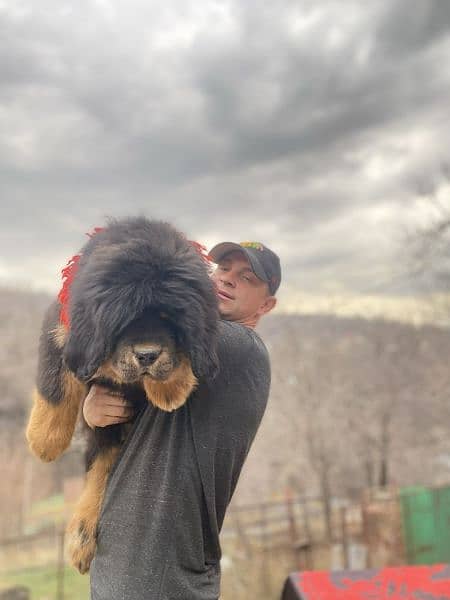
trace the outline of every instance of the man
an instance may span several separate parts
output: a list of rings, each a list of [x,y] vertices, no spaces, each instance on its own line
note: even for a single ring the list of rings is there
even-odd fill
[[[109,478],[99,522],[96,556],[91,566],[91,600],[218,600],[220,584],[220,530],[241,470],[265,410],[270,384],[270,364],[265,346],[253,329],[261,318],[276,306],[275,294],[281,281],[280,263],[276,254],[262,244],[254,242],[233,243],[225,242],[214,247],[209,254],[218,265],[212,276],[216,284],[220,316],[218,353],[220,369],[213,381],[202,381],[184,406],[169,414],[149,405],[136,421]],[[85,399],[83,413],[88,425],[102,427],[127,421],[133,416],[123,399],[109,395],[107,389],[94,385]]]

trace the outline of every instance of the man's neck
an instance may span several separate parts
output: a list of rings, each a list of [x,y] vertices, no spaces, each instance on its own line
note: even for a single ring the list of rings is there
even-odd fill
[[[259,318],[255,316],[251,316],[246,318],[238,319],[234,319],[230,318],[222,317],[224,320],[228,320],[228,321],[237,323],[252,329],[256,329],[255,328],[259,320]]]

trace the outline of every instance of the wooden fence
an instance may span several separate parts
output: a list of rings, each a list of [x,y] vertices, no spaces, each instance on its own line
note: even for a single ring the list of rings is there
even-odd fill
[[[342,546],[343,567],[349,567],[349,548],[352,543],[364,542],[364,523],[361,506],[351,506],[346,503],[336,501],[332,504],[331,515],[327,522],[323,504],[319,498],[295,498],[288,495],[285,500],[230,508],[223,528],[222,540],[236,539],[249,557],[256,550],[270,553],[287,550],[291,551],[300,569],[314,569],[314,550],[321,547]]]
[[[363,498],[362,503],[354,504],[336,499],[332,500],[328,511],[319,497],[296,497],[288,493],[283,500],[239,506],[234,504],[228,510],[221,536],[223,555],[222,565],[223,583],[222,600],[246,600],[251,592],[262,600],[276,598],[288,572],[299,570],[361,568],[382,566],[402,561],[398,548],[392,547],[393,532],[399,523],[391,506],[399,506],[395,496],[387,496],[380,503],[371,497]],[[74,575],[74,570],[67,566],[64,554],[64,524],[60,521],[53,526],[33,535],[0,540],[0,589],[3,581],[11,581],[14,573],[45,569],[51,578],[50,591],[46,598],[60,600],[67,598],[67,590],[74,588],[74,583],[65,581]],[[14,583],[24,583],[14,578]]]

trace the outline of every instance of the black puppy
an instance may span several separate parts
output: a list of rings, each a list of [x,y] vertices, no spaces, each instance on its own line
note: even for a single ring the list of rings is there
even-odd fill
[[[107,227],[96,232],[64,272],[66,280],[58,301],[52,304],[45,317],[40,341],[38,372],[33,406],[27,430],[27,437],[31,450],[44,461],[54,460],[69,446],[74,431],[81,403],[93,383],[99,383],[124,396],[138,412],[149,402],[166,411],[175,410],[187,400],[202,376],[212,376],[217,368],[216,337],[218,317],[217,300],[206,262],[197,246],[168,224],[143,218],[112,221]],[[86,460],[87,474],[85,487],[68,528],[70,552],[73,564],[83,573],[88,570],[94,554],[97,522],[108,476],[130,425],[115,425],[91,430],[85,426],[88,442]]]

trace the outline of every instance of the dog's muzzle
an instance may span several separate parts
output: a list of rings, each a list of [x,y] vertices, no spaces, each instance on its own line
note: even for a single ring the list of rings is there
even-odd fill
[[[151,365],[158,359],[162,352],[162,348],[157,349],[153,349],[134,351],[134,354],[141,368],[147,367]]]

